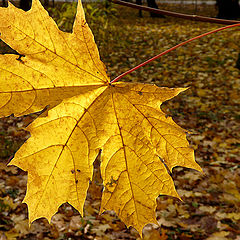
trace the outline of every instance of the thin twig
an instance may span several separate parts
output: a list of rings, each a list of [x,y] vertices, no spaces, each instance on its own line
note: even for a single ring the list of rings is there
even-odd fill
[[[203,37],[209,35],[223,30],[226,29],[238,26],[240,26],[240,23],[232,25],[231,25],[219,28],[203,34],[197,36],[187,40],[159,54],[144,62],[125,72],[120,75],[111,81],[110,83],[112,83],[116,82],[123,77],[132,72],[140,68],[153,61],[177,48],[178,48],[192,41]]]
[[[195,21],[199,21],[213,23],[228,25],[240,23],[240,21],[233,20],[229,20],[213,18],[206,17],[202,16],[185,14],[175,12],[164,10],[157,9],[131,3],[119,0],[109,0],[111,1],[116,4],[117,4],[133,8],[146,11],[164,15],[169,16],[186,19]]]

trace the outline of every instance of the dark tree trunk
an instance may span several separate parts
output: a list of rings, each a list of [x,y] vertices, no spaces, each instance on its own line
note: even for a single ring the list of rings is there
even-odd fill
[[[5,7],[7,6],[6,1],[7,0],[2,0],[2,6]]]
[[[148,7],[154,8],[158,9],[158,7],[155,0],[147,0]],[[155,14],[157,13],[150,12],[150,16],[153,17],[161,17],[163,18],[164,16],[160,14]],[[142,0],[136,0],[136,4],[141,5],[142,5]],[[139,10],[139,16],[142,17],[142,12],[143,11]]]
[[[239,69],[240,71],[240,52],[238,55],[238,59],[237,59],[235,67]]]
[[[49,0],[44,0],[44,6],[47,7],[49,6]]]
[[[149,7],[158,9],[158,7],[155,1],[156,0],[147,0],[147,3]]]
[[[19,7],[25,11],[26,11],[30,10],[32,1],[30,0],[20,0],[20,4]]]
[[[30,10],[31,6],[32,0],[20,0],[20,8],[26,11]],[[49,6],[49,0],[44,0],[43,3],[43,4],[45,7]],[[53,6],[54,4],[54,0],[53,1]]]
[[[216,0],[216,4],[218,9],[218,13],[217,18],[228,19],[236,19],[240,17],[240,11],[239,0]]]
[[[142,0],[136,0],[136,4],[141,5],[142,5]],[[142,11],[140,9],[139,11],[139,17],[144,17],[142,15]]]

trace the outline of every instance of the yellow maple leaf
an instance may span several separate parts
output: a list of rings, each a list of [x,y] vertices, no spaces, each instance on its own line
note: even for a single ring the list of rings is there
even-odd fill
[[[33,0],[31,11],[26,12],[15,7],[10,2],[8,8],[1,8],[0,21],[0,36],[2,40],[24,57],[20,57],[12,54],[8,54],[0,58],[0,68],[1,72],[0,81],[0,98],[1,116],[5,116],[13,113],[17,116],[41,110],[47,105],[53,107],[60,103],[62,99],[73,96],[82,92],[88,91],[109,82],[104,65],[100,60],[98,51],[91,31],[86,23],[81,3],[79,3],[76,19],[73,28],[73,33],[71,34],[60,31],[54,21],[44,9],[39,0]],[[16,108],[16,102],[18,103]]]
[[[179,88],[160,88],[154,85],[147,84],[118,82],[111,84],[99,55],[93,36],[85,20],[81,2],[79,0],[76,18],[72,33],[61,32],[38,0],[33,0],[32,9],[26,13],[10,4],[7,8],[0,8],[0,27],[1,39],[23,56],[11,55],[0,55],[0,116],[6,116],[12,113],[18,116],[41,110],[49,104],[48,116],[37,118],[27,129],[32,135],[18,151],[10,164],[15,165],[28,172],[28,180],[27,191],[24,201],[28,205],[30,222],[41,217],[46,217],[49,221],[60,205],[65,202],[69,203],[83,215],[83,207],[88,187],[93,174],[93,163],[100,149],[102,149],[101,170],[104,187],[102,196],[101,211],[114,210],[127,226],[133,226],[141,233],[144,226],[149,222],[157,223],[155,217],[156,199],[160,194],[164,194],[178,197],[173,181],[168,172],[166,165],[171,171],[174,166],[182,166],[202,171],[194,159],[194,152],[189,146],[184,130],[175,123],[161,111],[160,106],[163,102],[174,97],[185,89]]]

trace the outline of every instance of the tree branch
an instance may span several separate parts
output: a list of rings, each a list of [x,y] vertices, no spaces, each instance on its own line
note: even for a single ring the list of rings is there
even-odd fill
[[[206,36],[223,30],[234,27],[240,26],[240,23],[237,24],[231,25],[230,25],[219,28],[203,34],[197,36],[180,43],[177,45],[173,47],[168,49],[161,53],[153,57],[142,63],[127,71],[121,74],[110,82],[111,84],[118,81],[120,79],[130,73],[140,68],[153,61],[170,52],[190,42],[195,40]]]
[[[109,0],[112,2],[116,4],[117,4],[133,8],[146,11],[164,15],[169,16],[186,19],[196,21],[207,22],[221,24],[228,25],[240,23],[240,21],[233,20],[229,20],[213,18],[206,17],[202,16],[185,14],[175,12],[164,10],[157,9],[131,3],[119,0]]]

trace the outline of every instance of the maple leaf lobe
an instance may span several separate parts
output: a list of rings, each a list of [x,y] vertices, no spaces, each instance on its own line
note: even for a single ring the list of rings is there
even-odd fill
[[[90,88],[109,83],[109,79],[106,73],[104,64],[101,62],[97,48],[92,33],[86,23],[83,28],[81,23],[85,18],[81,3],[79,2],[77,14],[72,33],[61,32],[54,21],[43,8],[39,0],[33,0],[32,7],[27,13],[22,10],[14,7],[10,2],[8,8],[1,8],[0,23],[1,40],[2,40],[24,57],[12,54],[6,54],[0,57],[0,69],[2,73],[0,77],[0,86],[1,116],[9,115],[13,113],[18,116],[42,110],[47,104],[51,108],[60,103],[63,99],[77,95],[86,90],[84,86]],[[17,102],[18,108],[15,107]]]

